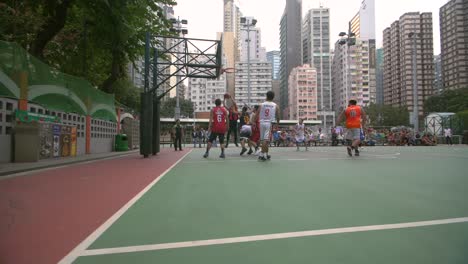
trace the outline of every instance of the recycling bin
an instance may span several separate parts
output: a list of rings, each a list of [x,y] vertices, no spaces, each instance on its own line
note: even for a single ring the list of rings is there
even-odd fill
[[[128,138],[126,134],[117,134],[115,140],[115,151],[127,151],[129,150],[128,145]]]

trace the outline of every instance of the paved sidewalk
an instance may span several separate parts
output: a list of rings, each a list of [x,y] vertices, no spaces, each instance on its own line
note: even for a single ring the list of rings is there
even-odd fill
[[[125,152],[123,156],[80,163],[70,166],[57,167],[48,171],[41,170],[31,171],[26,177],[0,177],[0,264],[46,264],[58,262],[133,198],[186,155],[191,150],[176,151],[169,149],[165,149],[155,156],[144,158],[137,151]]]
[[[0,163],[0,180],[2,176],[7,176],[13,174],[47,168],[62,166],[71,164],[91,161],[96,160],[100,160],[109,158],[113,158],[132,154],[140,152],[138,149],[136,150],[120,152],[113,152],[93,154],[83,155],[72,157],[57,158],[40,160],[37,162],[13,163]]]

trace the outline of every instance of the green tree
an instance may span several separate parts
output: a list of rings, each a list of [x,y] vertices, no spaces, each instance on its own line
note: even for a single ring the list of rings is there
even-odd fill
[[[426,100],[424,104],[424,108],[426,113],[437,112],[452,112],[456,113],[461,111],[468,110],[468,88],[464,88],[462,89],[452,90],[448,90],[438,95],[430,97]]]
[[[174,117],[175,111],[176,102],[176,98],[170,98],[162,102],[160,115],[162,116],[160,117],[172,118]],[[190,117],[188,116],[193,116],[194,106],[192,101],[183,99],[184,98],[179,98],[179,104],[181,109],[180,114],[181,116]]]
[[[149,32],[153,35],[169,35],[171,24],[165,17],[162,8],[157,4],[175,5],[176,1],[170,0],[22,0],[6,0],[0,4],[0,39],[16,42],[46,63],[65,73],[86,78],[95,86],[109,93],[115,93],[116,98],[128,98],[128,93],[135,94],[137,90],[129,92],[134,86],[123,85],[127,88],[122,90],[122,83],[125,83],[127,78],[125,69],[129,63],[133,63],[144,56],[144,48],[145,32]],[[158,40],[152,38],[153,45]]]
[[[394,107],[387,105],[383,105],[371,104],[364,109],[368,116],[370,126],[401,126],[401,125],[405,126],[409,125],[409,113],[405,107]]]

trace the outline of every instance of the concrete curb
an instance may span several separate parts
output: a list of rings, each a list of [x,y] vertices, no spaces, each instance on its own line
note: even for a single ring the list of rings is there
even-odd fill
[[[101,160],[117,158],[134,154],[139,153],[139,149],[135,150],[122,152],[113,152],[107,156],[91,157],[80,159],[75,159],[71,158],[64,161],[60,161],[53,163],[42,164],[38,163],[37,166],[12,168],[13,169],[3,171],[2,172],[0,168],[0,181],[2,178],[2,176],[9,176],[15,174],[26,172],[39,170],[70,165],[75,164],[84,163],[92,161],[97,161]]]

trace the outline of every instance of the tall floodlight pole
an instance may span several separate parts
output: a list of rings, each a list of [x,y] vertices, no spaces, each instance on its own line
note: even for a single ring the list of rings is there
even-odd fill
[[[348,33],[344,32],[340,32],[339,35],[341,37],[339,41],[338,40],[338,44],[342,46],[342,45],[347,44],[346,51],[346,57],[347,61],[345,66],[346,70],[346,75],[345,73],[346,81],[346,88],[345,86],[346,92],[346,100],[347,102],[350,98],[348,97],[350,88],[350,83],[352,83],[352,80],[350,80],[351,72],[351,64],[350,66],[351,60],[351,52],[350,54],[351,49],[350,46],[352,46],[356,44],[356,42],[355,33],[352,33],[350,29],[349,29]]]
[[[250,72],[250,23],[248,23],[247,26],[247,70],[248,70],[247,74],[248,92],[248,97],[247,104],[250,108],[251,104],[251,91]]]
[[[247,32],[247,41],[246,39],[247,45],[247,82],[248,88],[247,86],[248,94],[247,104],[250,108],[251,104],[251,92],[250,71],[250,41],[251,43],[250,35],[250,31],[252,31],[251,27],[256,25],[257,21],[257,20],[244,17],[241,18],[241,24],[245,27],[241,29]]]
[[[408,37],[412,38],[412,64],[413,72],[412,70],[413,88],[413,122],[415,133],[419,131],[419,120],[418,93],[417,72],[417,50],[416,45],[417,37],[420,35],[417,33],[409,33]]]

